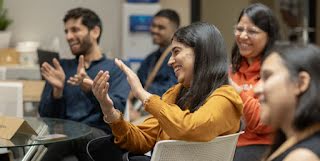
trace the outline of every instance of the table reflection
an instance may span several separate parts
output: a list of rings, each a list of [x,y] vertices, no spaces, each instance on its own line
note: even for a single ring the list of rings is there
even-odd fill
[[[62,141],[66,141],[76,139],[87,135],[91,132],[91,128],[85,124],[73,121],[53,118],[40,118],[26,117],[25,119],[29,124],[37,133],[40,136],[42,136],[50,134],[63,134],[67,136],[66,138],[61,138],[52,140],[38,141],[34,139],[38,136],[34,135],[31,135],[19,133],[15,134],[13,138],[9,140],[5,139],[0,139],[0,146],[1,148],[10,147],[19,147],[35,145],[43,145]]]

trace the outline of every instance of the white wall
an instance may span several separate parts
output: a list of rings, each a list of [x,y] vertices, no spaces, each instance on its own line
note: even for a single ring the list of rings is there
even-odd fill
[[[191,20],[191,0],[160,0],[160,4],[162,7],[163,8],[168,8],[173,9],[179,14],[181,23],[181,26],[185,26],[190,24]]]
[[[17,42],[31,40],[40,42],[44,46],[50,45],[55,37],[58,37],[60,41],[60,46],[62,50],[61,57],[71,57],[71,53],[65,39],[64,34],[63,18],[67,10],[80,6],[89,8],[95,11],[100,17],[103,22],[103,33],[101,39],[100,46],[102,47],[102,51],[107,52],[111,52],[117,56],[120,51],[121,13],[121,0],[5,0],[5,5],[8,9],[9,15],[14,21],[12,25],[9,28],[12,32],[11,46],[14,47]]]
[[[214,0],[216,1],[210,0],[202,0],[201,3],[201,20],[204,21],[208,22],[215,25],[220,31],[225,40],[225,41],[227,48],[228,53],[231,53],[231,49],[233,45],[234,41],[233,27],[237,22],[237,20],[242,9],[243,8],[249,4],[249,0]]]
[[[147,14],[152,15],[162,8],[171,9],[175,10],[180,16],[181,26],[189,25],[190,23],[191,9],[190,4],[190,0],[174,0],[176,1],[168,0],[161,0],[156,4],[134,4],[136,3],[131,4],[127,3],[123,4],[123,11],[121,15],[126,16],[134,14]],[[149,33],[130,33],[129,30],[128,18],[124,18],[122,22],[123,33],[122,34],[122,48],[121,53],[124,58],[143,58],[153,51],[159,46],[153,45],[151,37]]]
[[[22,41],[39,41],[41,45],[46,47],[51,45],[55,37],[58,37],[60,43],[62,57],[72,57],[71,53],[65,39],[64,34],[63,18],[65,14],[69,9],[81,6],[89,8],[95,11],[101,19],[103,23],[103,31],[100,44],[102,51],[113,57],[121,57],[121,22],[122,17],[121,4],[127,0],[5,0],[4,5],[8,10],[9,17],[14,20],[13,24],[8,29],[12,31],[12,37],[10,46],[14,48],[16,43]],[[186,25],[190,23],[190,0],[160,0],[160,5],[164,8],[171,8],[177,10],[181,17],[182,21],[182,25]]]

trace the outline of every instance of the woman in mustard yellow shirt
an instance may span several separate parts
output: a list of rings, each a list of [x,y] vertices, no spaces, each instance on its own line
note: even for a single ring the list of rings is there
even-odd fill
[[[104,142],[103,148],[90,149],[91,154],[97,154],[94,160],[110,160],[115,161],[122,160],[122,154],[127,151],[137,154],[143,154],[151,150],[158,140],[171,140],[202,141],[204,142],[209,141],[220,135],[225,135],[234,133],[239,130],[240,122],[240,117],[242,114],[242,103],[241,99],[233,87],[228,85],[228,70],[227,55],[223,39],[218,29],[212,25],[198,22],[179,29],[174,35],[171,43],[172,53],[168,63],[174,70],[176,76],[179,83],[171,88],[161,97],[152,94],[144,90],[136,74],[121,61],[116,58],[115,62],[118,66],[126,75],[132,91],[135,97],[143,102],[145,110],[151,114],[152,116],[144,121],[141,125],[135,126],[124,120],[121,113],[113,107],[113,103],[108,94],[109,85],[107,80],[111,77],[107,71],[100,71],[94,80],[92,87],[93,92],[100,104],[104,117],[105,122],[111,125],[114,138]],[[139,160],[149,160],[144,156],[138,156]]]

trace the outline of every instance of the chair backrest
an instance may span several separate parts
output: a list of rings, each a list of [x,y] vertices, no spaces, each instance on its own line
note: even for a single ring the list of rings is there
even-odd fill
[[[19,117],[23,117],[23,84],[20,82],[0,82],[0,115],[10,116]]]
[[[244,132],[239,132],[239,133],[216,137],[215,139],[209,142],[192,142],[173,140],[166,140],[157,142],[154,149],[152,156],[151,161],[232,161],[234,156],[235,150],[239,135]]]
[[[0,80],[6,80],[6,67],[0,67]]]

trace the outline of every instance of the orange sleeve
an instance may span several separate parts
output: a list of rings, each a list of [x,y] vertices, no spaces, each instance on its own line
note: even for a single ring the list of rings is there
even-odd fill
[[[260,120],[261,111],[261,107],[258,99],[255,98],[251,96],[248,93],[242,92],[241,91],[240,96],[244,104],[243,113],[244,118],[245,122],[246,130],[248,130],[254,133],[261,134],[268,134],[272,132],[272,128],[270,126],[263,124]]]

